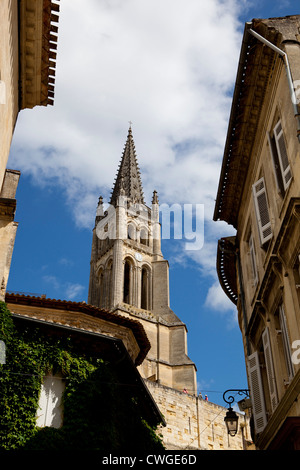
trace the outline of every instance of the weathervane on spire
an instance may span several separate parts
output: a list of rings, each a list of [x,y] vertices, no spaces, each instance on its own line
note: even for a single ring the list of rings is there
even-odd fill
[[[131,130],[132,121],[129,121],[130,127]]]

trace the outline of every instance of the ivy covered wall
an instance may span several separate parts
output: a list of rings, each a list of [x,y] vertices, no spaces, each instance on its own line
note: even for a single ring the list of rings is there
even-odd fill
[[[119,384],[116,372],[111,365],[100,358],[79,354],[70,337],[54,338],[41,332],[36,326],[19,331],[14,324],[12,316],[5,303],[0,302],[0,340],[4,340],[6,347],[6,364],[0,365],[0,450],[96,450],[108,452],[146,452],[163,450],[161,439],[142,417],[138,398],[135,394],[134,387],[124,384]],[[66,386],[63,397],[64,418],[62,427],[58,429],[47,427],[40,429],[36,427],[36,414],[43,377],[50,372],[55,373],[59,372],[64,375]]]

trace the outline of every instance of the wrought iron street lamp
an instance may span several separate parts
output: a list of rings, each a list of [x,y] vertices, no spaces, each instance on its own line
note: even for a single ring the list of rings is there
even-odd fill
[[[233,437],[236,435],[238,428],[238,416],[235,412],[230,406],[229,408],[224,419],[227,429],[229,435]]]
[[[231,405],[235,400],[235,397],[232,395],[227,396],[227,394],[234,392],[237,392],[234,394],[242,395],[246,395],[249,399],[249,390],[247,389],[231,389],[233,390],[228,390],[224,392],[223,397],[224,401],[229,405],[229,408],[224,419],[227,429],[229,435],[234,436],[236,435],[238,428],[238,416],[232,408]]]

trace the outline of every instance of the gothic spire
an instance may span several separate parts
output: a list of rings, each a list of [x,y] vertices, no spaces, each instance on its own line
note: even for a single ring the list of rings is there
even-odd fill
[[[112,193],[110,204],[116,206],[117,198],[122,194],[129,198],[134,203],[139,203],[144,204],[144,199],[140,173],[137,161],[134,142],[130,125],[128,132],[127,140],[123,152],[117,175]]]

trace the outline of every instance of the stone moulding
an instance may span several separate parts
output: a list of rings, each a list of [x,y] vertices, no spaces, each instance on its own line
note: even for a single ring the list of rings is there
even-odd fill
[[[20,109],[31,108],[37,105],[45,106],[54,104],[54,93],[57,43],[58,39],[58,28],[57,24],[59,20],[59,5],[49,0],[21,0],[19,4],[20,30],[19,42],[20,52],[20,70],[19,74],[20,88]]]
[[[132,359],[136,366],[140,365],[143,361],[150,348],[150,344],[144,329],[142,325],[137,321],[107,311],[90,305],[83,302],[79,303],[75,302],[21,295],[10,293],[6,293],[5,300],[9,309],[12,313],[39,319],[46,322],[52,322],[57,324],[66,325],[85,331],[91,331],[120,339],[122,340]]]

